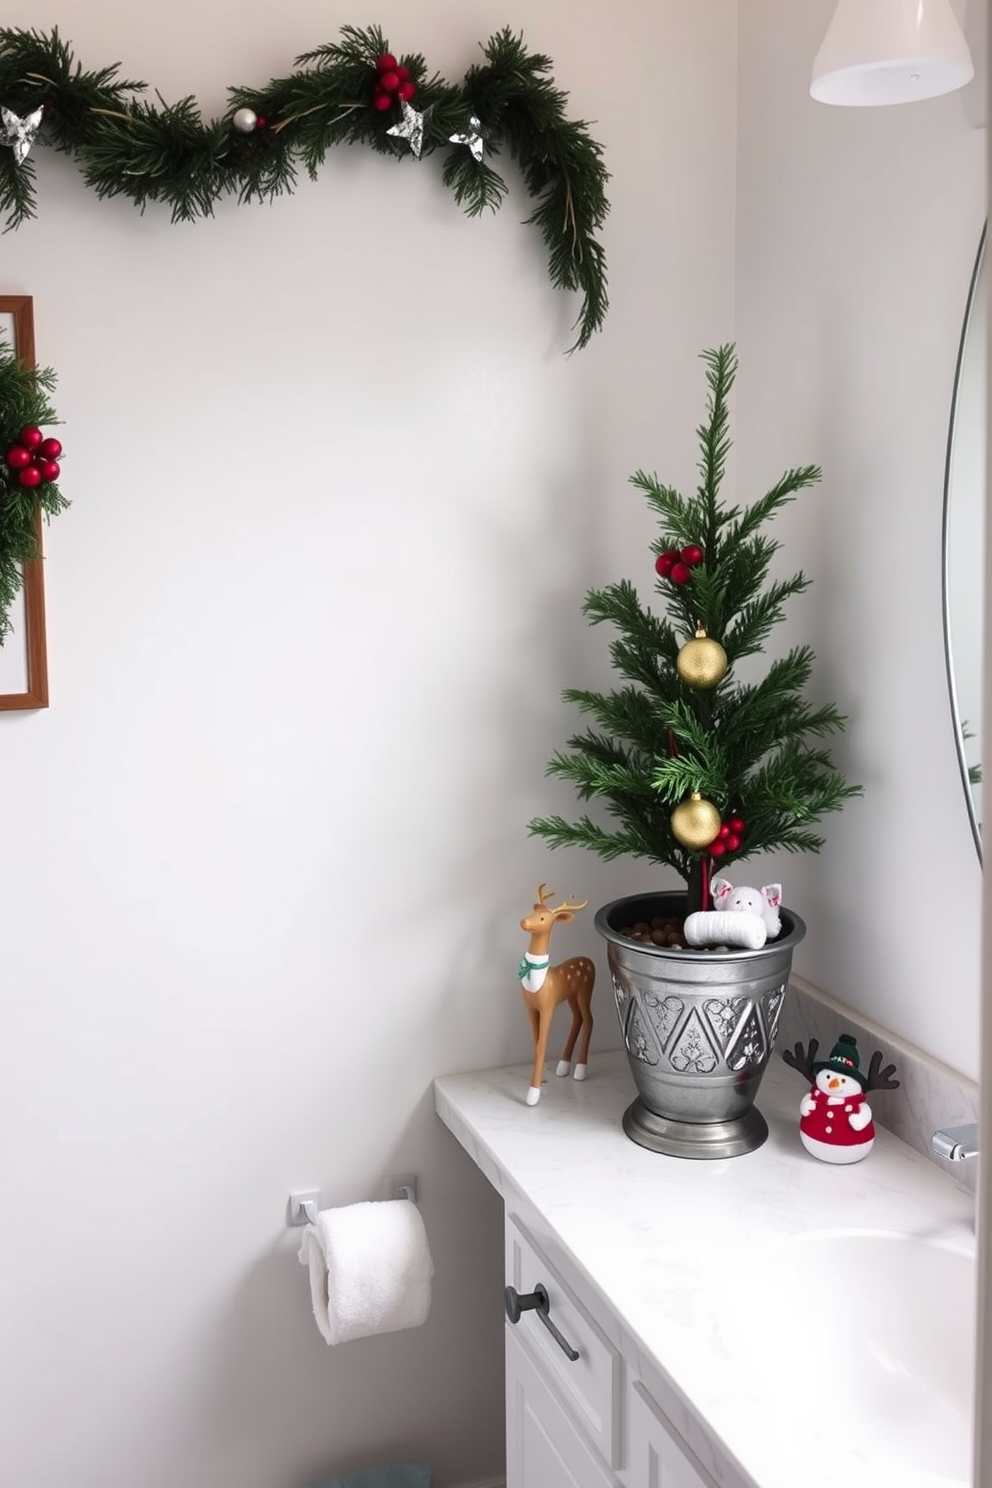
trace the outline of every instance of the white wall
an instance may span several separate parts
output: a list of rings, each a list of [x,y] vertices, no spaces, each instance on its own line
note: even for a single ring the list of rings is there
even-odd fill
[[[984,133],[969,126],[957,96],[899,108],[845,110],[816,105],[808,97],[809,67],[833,13],[833,0],[751,0],[740,8],[736,329],[742,363],[737,418],[740,496],[760,494],[788,464],[821,463],[823,483],[778,521],[782,571],[806,570],[814,587],[791,605],[788,643],[810,642],[817,650],[816,694],[836,701],[851,720],[836,759],[867,792],[826,824],[827,845],[819,858],[786,858],[779,864],[787,896],[808,919],[810,933],[795,961],[798,971],[971,1077],[977,1076],[980,879],[955,752],[945,673],[941,615],[941,511],[948,418],[962,318],[985,210]]]
[[[69,162],[39,150],[40,218],[2,241],[0,289],[34,295],[39,356],[58,370],[69,511],[48,536],[51,711],[0,719],[4,971],[0,1060],[0,1478],[27,1488],[295,1488],[310,1477],[392,1455],[428,1456],[440,1488],[497,1473],[502,1462],[501,1295],[479,1284],[500,1274],[499,1204],[431,1115],[434,1074],[525,1057],[529,1041],[514,979],[524,913],[539,879],[594,902],[634,888],[639,868],[549,854],[524,834],[533,812],[573,804],[543,781],[544,764],[573,723],[557,692],[604,665],[578,613],[588,584],[650,569],[651,521],[626,479],[640,465],[691,481],[703,387],[698,352],[732,334],[735,6],[728,0],[617,1],[607,17],[590,0],[408,6],[388,0],[366,17],[301,0],[255,9],[214,0],[126,8],[105,0],[10,0],[4,24],[60,29],[89,67],[115,61],[171,98],[193,91],[209,114],[224,109],[226,85],[266,80],[349,21],[379,21],[398,50],[422,50],[440,71],[458,77],[502,24],[524,29],[606,148],[613,210],[606,234],[613,304],[606,332],[582,355],[563,357],[577,306],[553,291],[519,190],[494,220],[468,221],[440,187],[438,168],[337,151],[316,183],[267,209],[222,206],[214,221],[186,228],[90,194]],[[291,1187],[320,1185],[329,1204],[379,1197],[396,1171],[417,1171],[437,1266],[435,1307],[424,1330],[328,1350],[318,1336],[282,1209]],[[600,989],[596,1042],[616,1043],[609,994]],[[572,952],[594,944],[589,919],[559,945]]]

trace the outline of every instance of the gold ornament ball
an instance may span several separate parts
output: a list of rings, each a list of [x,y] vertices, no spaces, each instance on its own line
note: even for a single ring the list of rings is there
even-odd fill
[[[716,686],[724,676],[728,667],[728,658],[721,644],[707,636],[705,629],[701,628],[696,631],[694,639],[684,644],[677,656],[677,669],[680,676],[689,686],[700,689],[708,689]]]
[[[702,850],[711,844],[719,834],[721,824],[720,813],[711,803],[703,799],[698,792],[693,792],[688,800],[684,801],[673,810],[671,817],[671,825],[674,836],[681,845],[689,849]]]

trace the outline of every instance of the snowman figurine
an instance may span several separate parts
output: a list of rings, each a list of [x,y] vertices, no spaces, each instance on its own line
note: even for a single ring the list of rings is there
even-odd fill
[[[822,1161],[833,1164],[849,1164],[862,1160],[872,1149],[875,1133],[871,1110],[865,1097],[869,1089],[897,1089],[899,1081],[891,1079],[896,1066],[890,1065],[880,1072],[881,1053],[873,1054],[868,1074],[862,1073],[855,1039],[849,1034],[841,1034],[826,1060],[816,1061],[817,1042],[812,1040],[807,1055],[799,1043],[794,1054],[784,1053],[783,1059],[813,1080],[811,1087],[800,1103],[800,1138],[807,1151]]]

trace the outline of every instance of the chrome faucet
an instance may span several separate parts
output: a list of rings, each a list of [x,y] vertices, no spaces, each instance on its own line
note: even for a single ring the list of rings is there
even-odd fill
[[[978,1145],[977,1124],[971,1123],[965,1125],[950,1127],[936,1131],[931,1138],[931,1149],[935,1156],[954,1162],[976,1157],[979,1150]]]

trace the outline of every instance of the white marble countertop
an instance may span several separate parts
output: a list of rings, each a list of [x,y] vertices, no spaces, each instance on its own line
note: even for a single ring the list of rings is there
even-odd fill
[[[773,1282],[776,1253],[805,1238],[892,1233],[974,1252],[973,1204],[969,1195],[930,1162],[881,1127],[869,1157],[848,1167],[823,1164],[805,1153],[798,1135],[798,1106],[806,1086],[801,1076],[773,1057],[756,1101],[771,1131],[760,1150],[735,1159],[688,1161],[653,1154],[630,1142],[621,1129],[621,1116],[636,1094],[623,1052],[593,1056],[585,1083],[547,1076],[539,1105],[527,1108],[528,1066],[441,1077],[435,1083],[435,1109],[503,1198],[519,1195],[540,1213],[605,1304],[742,1470],[737,1481],[765,1488],[797,1488],[842,1483],[847,1488],[960,1488],[968,1481],[970,1399],[948,1403],[957,1461],[948,1473],[944,1456],[928,1463],[926,1450],[892,1462],[877,1431],[879,1403],[860,1410],[824,1399],[820,1431],[803,1415],[801,1432],[783,1402],[782,1381],[797,1376],[821,1329],[842,1330],[853,1354],[861,1347],[856,1306],[812,1267],[806,1285],[778,1296]],[[784,1341],[780,1357],[754,1346],[772,1327]]]

